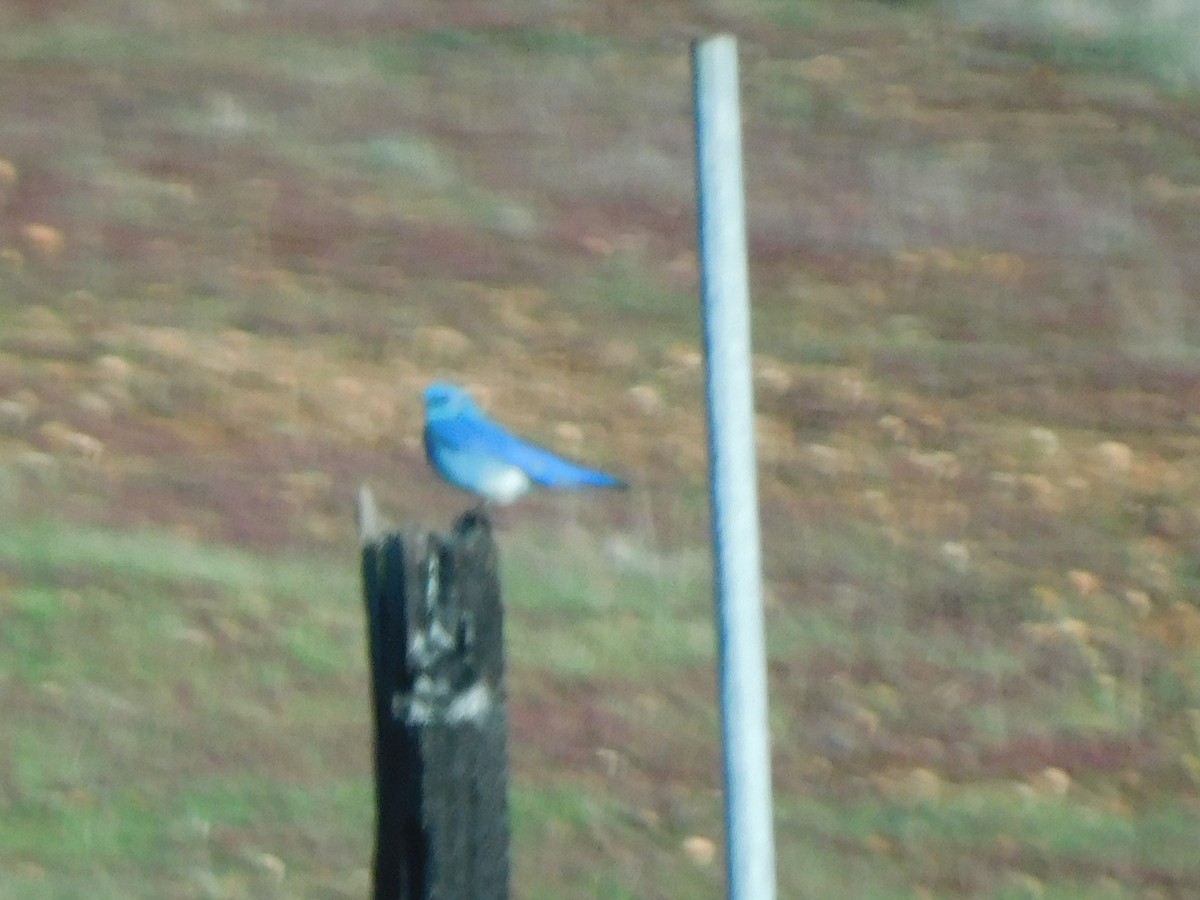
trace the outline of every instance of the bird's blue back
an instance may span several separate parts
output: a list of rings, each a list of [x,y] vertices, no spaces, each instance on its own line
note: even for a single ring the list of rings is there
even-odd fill
[[[495,463],[516,467],[525,473],[531,481],[539,485],[553,487],[593,486],[600,487],[621,487],[625,484],[619,479],[600,471],[563,459],[547,449],[517,437],[479,411],[465,391],[453,385],[435,384],[426,391],[427,413],[425,432],[426,452],[436,467],[439,451],[477,456],[481,463]]]

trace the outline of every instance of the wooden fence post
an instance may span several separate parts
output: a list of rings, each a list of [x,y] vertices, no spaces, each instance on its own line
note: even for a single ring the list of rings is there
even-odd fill
[[[509,892],[506,729],[502,614],[496,551],[487,514],[475,510],[459,517],[448,536],[416,530],[379,531],[370,493],[360,492],[359,517],[375,730],[376,829],[374,900],[503,900]]]

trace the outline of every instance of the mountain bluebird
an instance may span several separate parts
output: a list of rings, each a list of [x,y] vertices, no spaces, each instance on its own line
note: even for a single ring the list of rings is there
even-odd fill
[[[625,487],[624,483],[615,477],[562,459],[548,450],[518,438],[482,413],[465,390],[453,384],[438,381],[427,388],[424,394],[426,409],[424,442],[427,458],[435,470],[448,482],[498,504],[510,504],[536,485],[556,488],[601,487]]]

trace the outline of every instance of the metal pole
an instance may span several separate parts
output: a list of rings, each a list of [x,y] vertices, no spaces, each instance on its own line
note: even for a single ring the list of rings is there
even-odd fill
[[[775,879],[766,670],[755,458],[746,237],[743,189],[736,39],[719,36],[692,43],[695,102],[699,228],[716,595],[721,716],[724,753],[728,887],[730,900],[774,900]]]

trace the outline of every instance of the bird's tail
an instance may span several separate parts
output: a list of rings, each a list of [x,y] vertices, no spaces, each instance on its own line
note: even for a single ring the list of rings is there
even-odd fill
[[[595,470],[590,470],[584,469],[579,483],[583,485],[619,489],[624,489],[628,487],[626,482],[609,474]]]
[[[623,488],[627,486],[625,482],[604,472],[586,467],[560,458],[546,456],[539,460],[540,464],[529,473],[535,483],[548,487],[584,487]]]

